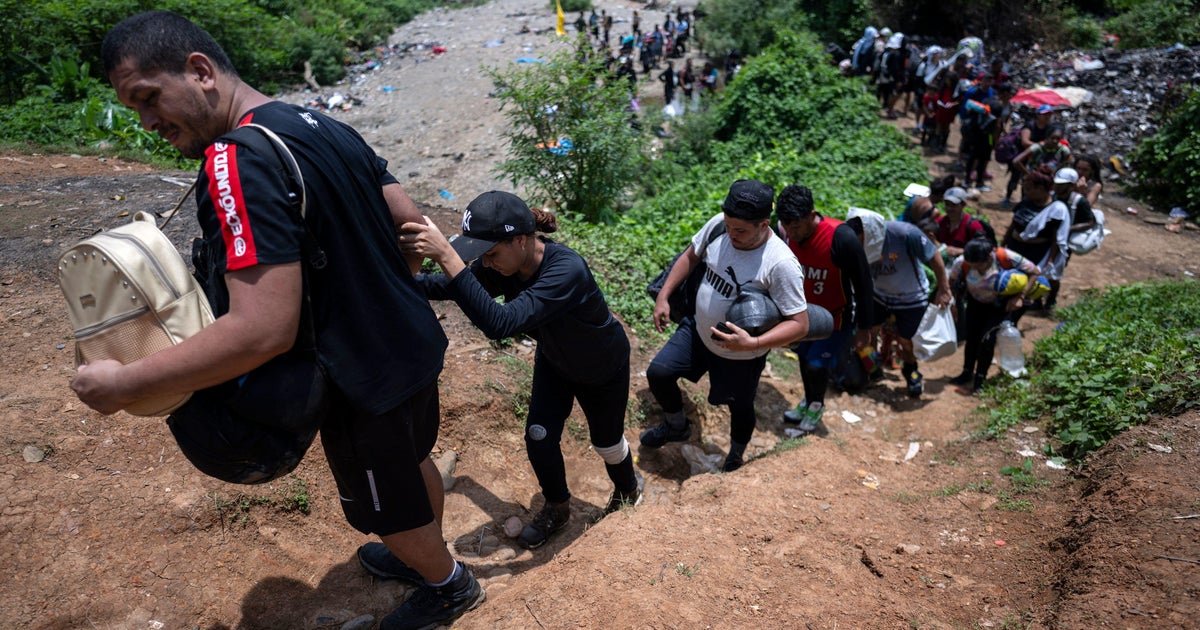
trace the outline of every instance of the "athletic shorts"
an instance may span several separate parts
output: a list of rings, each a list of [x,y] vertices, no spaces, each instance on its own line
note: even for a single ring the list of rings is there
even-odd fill
[[[651,362],[656,372],[684,378],[695,383],[707,372],[710,380],[708,403],[715,405],[727,405],[739,402],[751,402],[755,399],[761,374],[766,364],[766,355],[746,360],[732,360],[715,355],[700,341],[693,318],[688,317],[681,322],[672,336]]]
[[[387,412],[375,415],[356,409],[339,393],[334,401],[335,412],[321,428],[322,444],[339,492],[342,509],[349,524],[362,533],[384,536],[417,528],[435,521],[420,465],[430,454],[437,440],[440,416],[438,391],[436,381]]]
[[[886,322],[889,316],[895,315],[896,331],[899,337],[909,341],[916,333],[926,310],[927,306],[921,306],[909,308],[894,308],[886,306],[876,300],[874,304],[874,320],[871,327],[879,326]]]

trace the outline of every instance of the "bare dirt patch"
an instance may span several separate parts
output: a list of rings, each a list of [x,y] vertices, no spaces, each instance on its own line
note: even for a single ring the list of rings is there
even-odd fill
[[[499,348],[485,341],[452,306],[436,305],[452,343],[442,379],[443,427],[436,457],[456,460],[446,513],[447,544],[483,579],[489,602],[460,621],[460,627],[762,627],[865,628],[1186,627],[1195,625],[1200,531],[1197,414],[1153,421],[1122,436],[1076,471],[1051,470],[1040,455],[1046,436],[1032,420],[1000,440],[980,441],[969,417],[978,400],[958,396],[944,383],[959,367],[957,356],[926,366],[927,391],[918,402],[904,398],[898,373],[860,396],[838,395],[829,399],[829,435],[780,452],[782,412],[803,397],[793,362],[777,355],[759,390],[759,426],[746,468],[731,474],[695,473],[677,445],[637,455],[648,482],[647,502],[592,524],[610,490],[600,459],[570,430],[563,439],[573,503],[572,524],[542,549],[525,552],[500,532],[510,515],[526,519],[541,505],[516,416],[533,351],[522,342]],[[0,546],[0,626],[43,628],[337,628],[360,615],[383,616],[408,593],[404,586],[372,580],[356,564],[353,550],[366,539],[344,524],[321,450],[315,447],[292,477],[265,487],[235,487],[202,476],[180,455],[162,421],[92,413],[71,396],[71,331],[52,275],[57,254],[84,235],[129,220],[120,214],[171,208],[190,176],[96,157],[0,155],[0,349],[7,368],[0,373]],[[506,59],[543,40],[515,36],[523,20],[538,28],[551,23],[537,2],[502,0],[486,7],[425,15],[408,27],[449,45],[449,53],[369,77],[383,85],[411,85],[392,109],[359,108],[348,113],[378,119],[378,135],[404,139],[422,127],[430,145],[475,146],[461,159],[376,143],[423,208],[445,228],[456,226],[458,210],[437,191],[451,189],[461,204],[486,187],[485,173],[502,151],[480,113],[456,114],[463,82],[478,87],[478,61],[458,60],[505,32]],[[1065,303],[1087,288],[1200,272],[1200,238],[1110,211],[1112,234],[1099,252],[1072,261],[1063,287]],[[662,340],[636,340],[628,436],[634,445],[641,426],[659,419],[640,374]],[[690,444],[713,454],[727,448],[728,418],[724,409],[692,404],[703,431]],[[1037,483],[1020,489],[998,471],[1029,458]],[[1032,315],[1021,322],[1027,341],[1051,333],[1056,321]],[[186,211],[167,230],[181,248],[198,228]],[[1001,228],[1009,219],[990,192],[976,204]],[[1110,194],[1106,209],[1135,205]],[[633,5],[601,4],[623,17]],[[949,159],[931,160],[931,172],[941,174]],[[312,512],[288,509],[303,498]],[[848,424],[843,410],[862,418]]]

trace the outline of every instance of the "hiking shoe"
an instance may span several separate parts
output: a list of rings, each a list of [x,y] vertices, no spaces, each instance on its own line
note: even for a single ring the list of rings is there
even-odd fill
[[[971,382],[973,375],[969,370],[965,370],[958,375],[948,380],[948,383],[952,385],[965,385]]]
[[[552,534],[567,525],[570,516],[569,501],[556,504],[547,502],[535,516],[532,522],[524,527],[517,539],[518,544],[526,549],[533,549],[544,545]]]
[[[670,426],[668,422],[665,421],[642,432],[639,439],[641,444],[649,448],[658,448],[664,445],[668,442],[674,442],[687,441],[691,436],[690,422],[679,429]]]
[[[461,572],[458,578],[446,585],[438,587],[425,584],[418,588],[404,603],[383,619],[380,625],[380,630],[430,630],[441,625],[448,625],[486,600],[485,592],[466,566],[458,562]]]
[[[822,422],[824,410],[823,404],[819,402],[815,402],[805,410],[803,420],[797,428],[806,435],[811,434],[815,434],[821,436],[827,435],[828,431]]]
[[[740,469],[744,464],[744,460],[742,456],[729,453],[726,458],[721,468],[722,472],[728,473]]]
[[[807,400],[804,399],[793,409],[785,411],[783,414],[783,419],[785,423],[794,424],[799,424],[804,420],[808,405]]]
[[[915,369],[910,372],[906,371],[904,375],[906,382],[906,390],[909,397],[914,398],[919,398],[923,392],[923,375]]]
[[[973,396],[978,394],[982,391],[984,383],[986,379],[985,375],[979,375],[977,374],[972,377],[970,384],[964,383],[955,389],[960,394],[966,396]]]
[[[357,554],[358,559],[363,568],[374,577],[386,580],[399,579],[418,585],[425,585],[425,580],[418,572],[393,555],[383,542],[369,542],[359,547]]]
[[[991,192],[992,190],[991,186],[985,185],[982,185],[978,186],[977,190],[982,193]]]
[[[643,476],[635,471],[636,483],[635,488],[629,491],[614,490],[606,506],[603,511],[601,518],[624,508],[637,506],[641,503],[644,497],[643,493],[645,481]]]

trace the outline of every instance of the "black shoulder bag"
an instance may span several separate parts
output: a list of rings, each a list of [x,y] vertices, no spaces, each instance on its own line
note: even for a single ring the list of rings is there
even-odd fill
[[[669,316],[671,321],[678,324],[685,317],[689,317],[695,314],[697,292],[702,281],[704,273],[705,265],[701,264],[692,269],[689,275],[668,298],[670,310]],[[662,272],[657,275],[647,286],[647,292],[652,300],[656,300],[663,288],[666,279],[682,253],[675,256]],[[713,228],[709,236],[708,243],[710,245],[727,230],[723,222]]]

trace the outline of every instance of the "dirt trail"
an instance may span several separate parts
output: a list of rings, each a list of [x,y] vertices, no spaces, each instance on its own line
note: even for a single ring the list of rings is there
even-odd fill
[[[542,549],[525,552],[499,531],[510,515],[526,519],[541,504],[521,439],[518,392],[525,390],[533,348],[520,342],[500,349],[486,342],[453,307],[437,305],[452,343],[442,379],[443,429],[436,456],[455,465],[445,513],[448,544],[484,580],[490,600],[458,624],[463,628],[659,627],[762,627],[857,628],[1194,627],[1199,614],[1195,559],[1200,559],[1200,435],[1196,413],[1157,421],[1114,440],[1079,477],[1047,467],[1040,453],[1047,436],[1031,422],[998,441],[977,441],[969,415],[977,402],[944,386],[959,364],[958,356],[925,366],[927,389],[920,401],[906,399],[896,372],[861,396],[838,395],[829,399],[829,435],[780,453],[772,451],[785,435],[779,415],[803,397],[793,362],[778,354],[760,388],[758,429],[747,466],[732,474],[694,473],[677,445],[637,455],[648,482],[647,502],[591,525],[610,489],[600,460],[574,430],[563,439],[573,503],[572,524]],[[0,626],[41,628],[337,628],[362,615],[383,616],[407,594],[404,586],[371,580],[352,557],[364,538],[344,524],[320,448],[314,448],[293,477],[268,487],[238,488],[206,478],[187,465],[160,420],[93,414],[70,396],[70,330],[52,274],[56,254],[89,232],[128,220],[119,213],[173,206],[189,173],[166,173],[108,158],[0,155],[0,349],[9,368],[0,374],[0,565]],[[459,205],[489,186],[486,171],[504,153],[494,131],[501,122],[476,71],[478,65],[538,52],[547,38],[515,34],[523,22],[535,30],[553,24],[537,1],[500,0],[484,7],[424,15],[397,33],[396,41],[440,41],[447,54],[383,68],[359,85],[369,101],[344,115],[392,162],[393,171],[439,223],[454,226]],[[1089,287],[1199,273],[1200,240],[1113,210],[1108,217],[1113,232],[1099,252],[1072,261],[1063,285],[1065,303]],[[642,339],[635,357],[628,438],[659,418],[640,374],[661,341]],[[719,454],[728,446],[728,413],[698,403],[695,412],[704,429],[692,445]],[[1023,463],[1028,449],[1040,487],[1021,493],[999,469]],[[1021,321],[1027,344],[1053,330],[1054,320],[1032,315]],[[1001,228],[1010,218],[990,192],[976,204]],[[197,227],[186,213],[169,230],[181,247]],[[301,497],[312,507],[308,515],[278,507]],[[599,5],[624,18],[635,4],[608,2]],[[1104,207],[1119,210],[1134,204],[1110,193]],[[934,175],[948,167],[949,157],[930,160]],[[503,33],[503,46],[483,46]]]

